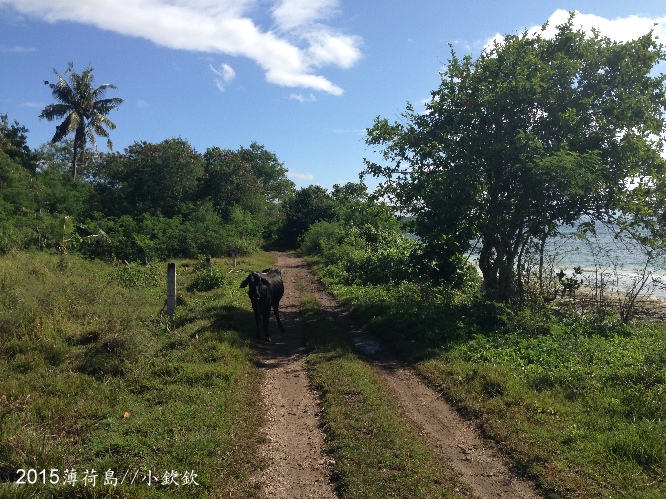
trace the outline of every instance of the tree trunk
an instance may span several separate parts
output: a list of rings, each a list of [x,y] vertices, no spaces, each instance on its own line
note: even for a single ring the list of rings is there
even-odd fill
[[[73,153],[72,164],[72,174],[73,178],[76,178],[77,169],[77,165],[76,164],[77,160],[78,150],[76,141],[74,141]]]
[[[513,297],[515,272],[514,265],[516,256],[520,245],[516,243],[513,247],[510,242],[511,238],[494,236],[484,237],[483,246],[480,255],[479,262],[479,266],[483,276],[484,284],[484,291],[487,297],[500,302],[507,302]]]
[[[85,134],[85,119],[81,115],[80,120],[80,126],[77,127],[75,134],[73,146],[73,150],[72,171],[73,178],[76,178],[77,170],[77,162],[79,151],[84,152],[86,143]]]
[[[484,235],[479,260],[479,267],[483,277],[483,283],[484,293],[488,296],[493,293],[497,286],[497,270],[495,264],[497,258],[493,258],[494,253],[494,245],[491,239]]]
[[[544,283],[543,278],[544,264],[544,260],[545,246],[547,238],[547,233],[542,236],[540,241],[539,252],[539,285],[542,298],[544,294]]]

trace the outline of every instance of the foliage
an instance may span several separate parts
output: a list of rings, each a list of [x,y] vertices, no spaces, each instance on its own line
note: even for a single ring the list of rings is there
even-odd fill
[[[587,495],[624,495],[629,491],[640,496],[658,496],[663,487],[655,477],[663,473],[666,462],[666,448],[663,444],[666,379],[666,361],[663,357],[663,327],[608,325],[602,329],[596,321],[574,319],[540,335],[526,337],[522,331],[489,336],[478,336],[473,341],[458,345],[437,359],[424,364],[423,369],[440,382],[449,375],[453,379],[444,383],[466,408],[489,413],[485,424],[490,433],[501,439],[508,439],[506,446],[532,469],[540,470],[541,480],[558,495],[572,493],[567,488],[588,488]],[[523,440],[537,442],[533,449],[512,438],[510,430],[492,422],[495,417],[515,419],[521,426]],[[463,394],[455,381],[456,376],[465,381],[469,393]],[[548,469],[568,469],[569,477],[548,473]],[[491,378],[491,365],[500,374]],[[597,485],[590,491],[590,477]],[[480,397],[480,403],[472,402],[473,397]]]
[[[213,205],[225,219],[229,217],[231,208],[236,207],[259,215],[263,213],[265,205],[262,190],[262,184],[243,157],[239,151],[223,150],[216,147],[207,150],[204,155],[205,167],[205,182],[201,183],[200,192],[202,197],[211,201]]]
[[[344,251],[339,248],[349,236],[348,232],[340,222],[334,221],[320,221],[312,224],[302,236],[300,240],[300,251],[307,255],[318,255],[328,262],[335,261],[334,252]]]
[[[147,288],[158,287],[161,282],[161,277],[156,266],[144,265],[135,262],[125,264],[118,267],[113,277],[123,288]]]
[[[194,258],[201,254],[206,254],[217,257],[235,252],[239,255],[248,254],[258,250],[261,240],[261,225],[248,213],[238,208],[232,208],[229,220],[224,222],[210,203],[204,202],[177,216],[171,218],[160,215],[145,214],[137,219],[125,214],[118,218],[102,216],[98,214],[84,226],[78,227],[78,233],[98,234],[103,232],[104,236],[96,239],[82,239],[76,248],[82,254],[92,258],[99,258],[109,261],[115,260],[144,262],[172,258]]]
[[[34,197],[34,192],[31,188],[31,174],[4,152],[0,151],[0,214],[9,217],[27,212],[32,212],[36,209],[36,205]]]
[[[68,170],[74,142],[66,138],[59,144],[45,144],[33,154],[25,143],[27,130],[3,115],[0,128],[0,253],[25,249],[43,249],[58,252],[62,242],[62,220],[66,217],[73,230],[67,237],[67,251],[79,251],[88,257],[131,262],[142,262],[180,257],[193,258],[200,254],[215,256],[252,253],[263,244],[267,235],[274,237],[283,220],[283,200],[292,192],[293,184],[286,177],[286,170],[275,155],[256,143],[235,152],[212,148],[201,155],[184,139],[169,139],[157,144],[137,142],[121,153],[98,154],[95,161],[88,162],[75,179]],[[36,164],[29,168],[23,164],[27,157]]]
[[[258,249],[261,241],[262,223],[256,220],[250,213],[243,210],[238,207],[234,207],[230,210],[230,214],[227,223],[223,226],[224,244],[224,251],[217,254],[224,254],[228,255],[234,252],[240,255],[250,254]]]
[[[220,288],[233,285],[227,273],[218,268],[208,268],[204,257],[200,257],[199,261],[194,270],[194,273],[191,281],[188,285],[188,291],[193,292],[197,291],[202,292],[209,291]]]
[[[201,292],[215,290],[231,284],[226,274],[218,269],[212,269],[210,272],[201,270],[197,272],[188,288],[188,291],[197,291]]]
[[[343,186],[335,185],[330,206],[330,220],[322,220],[312,223],[300,238],[300,249],[304,254],[316,256],[324,263],[332,267],[329,271],[336,272],[347,284],[384,284],[401,282],[418,278],[421,247],[417,241],[404,235],[404,228],[389,206],[368,196],[364,185],[350,183]]]
[[[315,185],[311,185],[297,191],[289,198],[286,201],[284,210],[285,214],[285,220],[280,230],[279,243],[288,248],[296,248],[300,237],[307,231],[310,226],[316,222],[330,220],[333,218],[333,201],[331,196],[325,188]]]
[[[86,67],[80,74],[74,71],[73,63],[69,62],[64,76],[54,69],[58,79],[57,83],[43,82],[51,89],[53,97],[58,103],[47,105],[42,111],[39,117],[51,121],[64,118],[63,122],[56,127],[56,131],[50,142],[56,143],[62,141],[68,134],[74,134],[72,162],[72,177],[76,177],[78,157],[80,153],[84,153],[87,140],[96,148],[95,134],[107,138],[107,146],[112,150],[112,143],[107,129],[115,129],[115,124],[108,119],[107,114],[121,104],[123,100],[119,98],[104,98],[107,88],[116,89],[114,84],[103,84],[95,89],[93,70],[91,66]],[[69,75],[69,83],[65,77]]]
[[[4,153],[10,159],[25,168],[31,171],[35,170],[37,166],[37,157],[30,149],[27,144],[27,133],[30,131],[25,127],[21,125],[15,120],[10,126],[8,114],[0,115],[0,153]]]
[[[242,147],[238,150],[238,154],[243,162],[248,165],[255,178],[259,180],[264,201],[268,201],[267,206],[276,206],[294,191],[294,183],[287,178],[287,170],[275,154],[269,151],[263,146],[253,141],[248,148]]]
[[[45,170],[30,171],[0,151],[0,254],[10,251],[32,248],[37,249],[57,249],[62,237],[62,232],[58,226],[64,212],[83,216],[89,200],[92,194],[89,186],[72,181],[71,175],[63,174],[57,171]]]
[[[94,182],[99,185],[102,197],[101,204],[108,207],[109,215],[127,214],[136,218],[144,214],[159,215],[171,218],[180,215],[196,201],[199,184],[204,174],[204,161],[186,140],[180,139],[167,139],[158,144],[143,142],[137,142],[128,147],[123,154],[106,154],[96,167]]]
[[[338,257],[337,266],[343,270],[346,282],[352,284],[387,284],[408,281],[417,277],[418,271],[415,267],[413,259],[418,258],[419,246],[417,242],[398,233],[378,234],[374,231],[373,236],[379,236],[379,242],[369,244],[358,231],[352,230],[358,234],[350,236],[365,243],[365,247],[343,246],[336,252]]]
[[[425,244],[426,253],[435,263],[434,276],[451,277],[451,261],[468,250],[471,241],[480,240],[481,246],[479,265],[488,297],[503,301],[514,296],[517,258],[529,243],[553,235],[559,225],[574,223],[583,214],[604,220],[619,211],[632,216],[648,205],[656,215],[655,198],[645,189],[630,191],[630,179],[641,178],[660,185],[664,163],[661,155],[665,105],[664,76],[651,76],[652,68],[666,57],[652,32],[636,40],[618,43],[594,33],[589,37],[574,28],[573,15],[550,40],[541,35],[508,35],[473,62],[470,56],[460,59],[453,52],[438,89],[434,91],[424,113],[418,113],[409,104],[401,122],[391,123],[378,117],[368,133],[367,144],[381,147],[387,167],[366,160],[365,174],[387,178],[382,190],[406,212],[415,215],[414,228]]]

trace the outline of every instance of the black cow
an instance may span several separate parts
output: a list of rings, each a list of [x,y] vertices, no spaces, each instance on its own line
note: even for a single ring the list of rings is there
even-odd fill
[[[277,269],[266,269],[260,273],[258,272],[252,272],[248,276],[240,285],[241,288],[248,287],[248,295],[251,300],[255,318],[257,330],[256,335],[259,339],[262,323],[265,340],[270,342],[270,336],[268,330],[268,325],[271,307],[273,308],[274,314],[277,321],[279,330],[285,332],[280,319],[278,309],[280,300],[284,293],[284,288],[281,271]]]

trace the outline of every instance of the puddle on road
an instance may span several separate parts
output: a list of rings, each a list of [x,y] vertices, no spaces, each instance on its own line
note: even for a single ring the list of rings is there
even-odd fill
[[[352,339],[353,345],[367,355],[375,355],[381,348],[379,342],[371,338],[364,336],[353,336]]]

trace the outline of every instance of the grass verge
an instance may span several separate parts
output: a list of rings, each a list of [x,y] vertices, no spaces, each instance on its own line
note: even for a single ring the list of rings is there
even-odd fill
[[[219,281],[212,287],[196,262],[178,262],[178,303],[174,324],[160,315],[166,293],[166,266],[116,266],[80,259],[71,254],[61,258],[40,253],[16,253],[0,257],[0,497],[253,497],[259,493],[248,478],[261,464],[255,457],[264,413],[259,400],[261,373],[255,366],[252,344],[253,324],[249,301],[238,285],[245,271],[229,274],[216,266],[213,275]],[[263,268],[267,261],[240,261],[241,268]]]
[[[535,479],[545,494],[552,497],[610,497],[649,498],[666,497],[666,325],[636,323],[626,327],[609,315],[585,318],[573,313],[539,318],[527,312],[516,313],[444,290],[432,290],[424,294],[416,284],[409,284],[393,287],[348,287],[333,284],[331,288],[339,299],[379,336],[412,361],[415,368],[463,412],[477,419],[485,434],[495,440],[518,468]]]
[[[323,405],[323,421],[328,449],[335,461],[334,471],[339,493],[346,498],[399,497],[453,497],[456,485],[455,472],[445,468],[427,448],[417,430],[406,419],[400,406],[386,391],[377,372],[353,352],[344,334],[328,315],[320,309],[315,300],[310,297],[303,300],[304,325],[306,341],[311,352],[308,357],[308,367],[313,385],[321,394]]]

